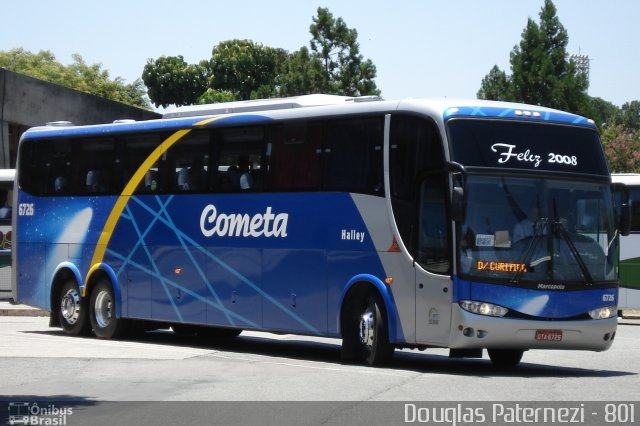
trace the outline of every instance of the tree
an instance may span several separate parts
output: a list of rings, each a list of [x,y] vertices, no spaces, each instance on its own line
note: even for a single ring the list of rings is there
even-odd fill
[[[603,145],[611,173],[618,172],[636,172],[640,171],[640,131],[626,128],[621,125],[609,125],[604,128],[602,132],[602,139]]]
[[[162,56],[156,60],[149,59],[143,70],[142,79],[148,90],[149,97],[156,106],[166,107],[172,104],[179,106],[194,104],[207,89],[207,84],[209,73],[209,68],[206,62],[199,64],[189,64],[185,62],[183,56]]]
[[[568,35],[556,14],[556,8],[551,0],[546,0],[540,12],[540,25],[530,18],[522,34],[522,39],[519,45],[515,46],[510,55],[510,61],[512,74],[508,76],[495,65],[483,80],[477,96],[483,99],[507,100],[547,106],[580,114],[587,115],[591,107],[587,93],[588,83],[586,76],[578,71],[575,63],[569,59],[566,50]]]
[[[636,101],[626,102],[621,108],[620,113],[620,117],[619,122],[626,128],[636,130],[640,130],[640,101]]]
[[[71,65],[66,66],[57,61],[51,51],[41,51],[35,54],[20,48],[7,51],[0,51],[0,66],[9,70],[83,92],[99,96],[115,101],[142,108],[149,108],[149,104],[145,96],[145,92],[142,81],[138,79],[131,84],[126,84],[120,76],[110,80],[108,71],[103,69],[101,64],[86,65],[80,54],[72,55],[74,61]]]
[[[612,124],[614,124],[619,121],[620,113],[620,109],[612,103],[601,98],[597,97],[590,97],[591,112],[589,115],[595,122],[599,128]]]
[[[211,58],[196,65],[187,64],[182,57],[161,57],[155,60],[149,59],[144,69],[143,79],[148,89],[149,98],[157,105],[181,105],[206,102],[214,102],[301,95],[315,93],[337,94],[350,96],[367,95],[376,95],[380,93],[375,84],[376,68],[373,62],[360,55],[356,29],[349,29],[341,18],[335,19],[328,9],[318,8],[318,13],[309,29],[313,37],[309,48],[303,47],[292,53],[282,49],[267,46],[248,40],[232,40],[224,41],[213,47]]]
[[[213,48],[210,63],[212,78],[209,84],[213,89],[232,92],[236,98],[245,100],[268,96],[273,96],[276,84],[276,78],[280,67],[280,63],[287,54],[282,50],[264,46],[249,40],[230,40],[222,42]]]
[[[477,95],[479,99],[489,99],[499,101],[507,101],[511,100],[515,97],[510,93],[511,89],[511,84],[510,77],[496,65],[491,70],[488,75],[483,78],[480,90]]]
[[[318,63],[313,64],[317,67],[315,71],[320,77],[318,81],[320,86],[313,88],[325,93],[351,96],[368,95],[379,95],[380,93],[375,84],[376,68],[370,59],[365,61],[359,50],[359,45],[357,41],[357,30],[348,28],[342,18],[335,19],[328,9],[319,7],[317,11],[317,16],[312,18],[313,23],[310,27],[310,32],[313,37],[310,43],[312,57],[320,61],[321,71],[318,67]]]
[[[317,59],[312,57],[307,47],[302,47],[300,50],[290,54],[284,62],[278,77],[278,96],[293,96],[312,93],[322,90],[315,89],[321,87],[324,83],[323,76]]]
[[[227,91],[220,91],[209,88],[197,99],[197,104],[207,104],[236,101],[235,95],[231,92]]]

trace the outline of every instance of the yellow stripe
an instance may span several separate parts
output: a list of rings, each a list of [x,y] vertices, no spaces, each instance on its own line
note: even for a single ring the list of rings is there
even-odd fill
[[[194,124],[194,126],[203,126],[219,119],[223,118],[224,117],[216,116],[218,117],[214,117],[203,120]]]
[[[85,280],[86,285],[92,273],[98,269],[104,258],[107,246],[111,238],[116,225],[130,197],[151,168],[169,148],[191,131],[191,129],[182,129],[174,133],[159,145],[140,166],[134,174],[121,193],[108,217],[100,236],[91,261],[90,267]],[[219,119],[224,118],[224,116],[216,116],[218,117],[209,118],[193,124],[193,126],[203,126]],[[83,296],[86,296],[87,285],[83,286]]]
[[[171,146],[191,131],[191,129],[183,129],[174,133],[159,145],[140,166],[122,191],[108,217],[99,239],[91,261],[91,266],[86,278],[85,283],[87,282],[91,274],[97,269],[99,264],[103,261],[106,248],[110,240],[116,225],[130,197],[143,179],[149,170]]]

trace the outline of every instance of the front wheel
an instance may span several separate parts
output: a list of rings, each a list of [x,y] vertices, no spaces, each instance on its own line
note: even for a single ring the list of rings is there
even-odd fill
[[[89,334],[90,328],[90,323],[88,319],[88,305],[86,299],[82,298],[78,286],[74,280],[69,280],[62,286],[58,299],[58,317],[61,327],[67,334],[74,335],[85,335]]]
[[[128,322],[124,319],[116,317],[116,302],[112,287],[108,282],[102,281],[95,286],[91,292],[90,307],[90,318],[94,334],[99,338],[106,339],[114,339],[123,336],[127,330]]]
[[[370,293],[356,303],[350,304],[347,309],[353,310],[347,314],[350,319],[346,325],[343,336],[343,352],[345,352],[346,358],[350,358],[350,353],[363,360],[369,365],[382,365],[393,356],[394,348],[389,342],[387,322],[384,313],[384,305],[377,293]]]
[[[496,367],[506,369],[511,369],[516,367],[520,362],[522,358],[524,351],[517,349],[488,349],[488,354],[492,362]]]

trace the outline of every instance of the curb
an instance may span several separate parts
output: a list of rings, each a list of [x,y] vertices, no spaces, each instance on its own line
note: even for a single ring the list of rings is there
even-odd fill
[[[0,317],[15,317],[19,316],[26,317],[48,317],[50,312],[43,311],[38,309],[30,308],[10,308],[8,309],[0,309]]]

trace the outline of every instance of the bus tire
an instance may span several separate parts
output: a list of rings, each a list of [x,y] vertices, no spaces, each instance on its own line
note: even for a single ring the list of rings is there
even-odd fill
[[[516,349],[488,349],[488,354],[494,366],[498,368],[507,369],[512,369],[516,367],[520,362],[523,356],[524,350]]]
[[[88,335],[90,331],[90,323],[88,317],[88,304],[86,299],[81,296],[77,283],[72,279],[65,282],[60,290],[57,302],[57,307],[58,319],[61,326],[65,333],[77,336]]]
[[[349,359],[354,355],[372,366],[382,365],[390,360],[395,348],[390,344],[388,336],[388,325],[386,319],[384,305],[379,295],[375,292],[369,292],[362,298],[347,307],[349,318],[343,337],[343,358]]]
[[[128,329],[129,322],[125,319],[116,317],[116,301],[112,287],[108,281],[99,281],[92,290],[90,301],[90,310],[89,308],[92,329],[96,337],[103,339],[115,339],[123,336]]]

